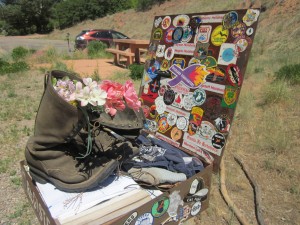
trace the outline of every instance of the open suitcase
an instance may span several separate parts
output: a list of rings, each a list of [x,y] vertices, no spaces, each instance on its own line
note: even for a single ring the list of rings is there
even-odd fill
[[[245,77],[246,67],[258,21],[259,9],[244,9],[229,11],[173,15],[156,16],[154,19],[149,48],[146,57],[145,67],[140,89],[140,97],[145,118],[144,128],[142,132],[162,140],[188,154],[202,160],[205,169],[186,180],[177,184],[154,199],[150,199],[140,204],[128,203],[128,210],[111,213],[104,221],[102,217],[97,218],[97,210],[92,211],[93,219],[91,221],[91,214],[87,213],[78,220],[74,217],[71,224],[114,224],[118,225],[141,224],[182,224],[192,217],[196,216],[209,207],[210,188],[213,171],[217,172],[222,157],[224,152],[242,84]],[[26,170],[26,163],[22,161],[21,166],[24,190],[36,213],[41,224],[61,224],[53,219],[38,190]],[[126,206],[127,202],[121,202]]]

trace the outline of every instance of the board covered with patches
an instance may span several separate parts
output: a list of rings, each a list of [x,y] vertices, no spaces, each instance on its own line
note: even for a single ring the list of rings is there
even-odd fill
[[[191,154],[200,156],[208,163],[214,162],[214,168],[217,169],[225,148],[241,88],[245,75],[246,67],[255,34],[259,13],[258,9],[232,11],[196,14],[159,16],[155,17],[140,91],[146,122],[145,128],[159,138]]]

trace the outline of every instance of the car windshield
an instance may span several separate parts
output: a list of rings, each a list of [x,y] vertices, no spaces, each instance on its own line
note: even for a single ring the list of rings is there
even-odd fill
[[[83,30],[76,36],[80,36],[84,34],[90,30]]]
[[[112,35],[114,39],[124,39],[129,38],[121,33],[117,32],[116,32],[112,32]]]

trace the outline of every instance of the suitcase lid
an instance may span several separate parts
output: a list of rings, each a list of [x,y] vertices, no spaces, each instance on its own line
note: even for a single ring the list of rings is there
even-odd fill
[[[228,11],[158,16],[154,18],[153,26],[139,94],[146,120],[144,127],[146,131],[190,154],[199,156],[208,163],[214,163],[214,168],[218,169],[228,139],[245,73],[260,13],[260,9],[243,9]]]

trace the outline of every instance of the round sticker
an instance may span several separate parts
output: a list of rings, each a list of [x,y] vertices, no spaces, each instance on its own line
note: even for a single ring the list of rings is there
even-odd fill
[[[211,140],[213,147],[217,149],[222,149],[225,145],[225,136],[224,138],[223,134],[219,133],[215,133],[217,134],[214,134]]]
[[[175,92],[173,90],[169,89],[167,90],[166,90],[163,96],[163,101],[165,106],[166,103],[166,105],[170,105],[174,102],[175,98]]]
[[[184,109],[187,109],[185,110],[190,111],[195,104],[194,105],[193,97],[193,93],[189,93],[183,97],[183,105]]]
[[[181,41],[183,37],[184,31],[182,27],[176,27],[173,32],[172,35],[172,39],[173,43],[177,43],[181,42]]]
[[[189,16],[185,15],[179,15],[175,17],[173,21],[173,25],[176,27],[184,27],[188,25],[190,20]]]
[[[162,96],[160,96],[155,99],[156,110],[158,114],[160,114],[164,113],[166,109],[166,105],[165,104]]]
[[[186,128],[187,124],[187,119],[185,117],[181,116],[179,117],[178,118],[176,124],[176,126],[179,128],[177,129],[184,130]]]
[[[246,25],[243,23],[239,23],[237,24],[232,28],[231,32],[231,36],[234,38],[238,38],[244,36],[244,35],[246,31]]]
[[[200,126],[197,131],[197,134],[206,139],[212,139],[213,136],[216,132],[214,126],[210,122],[206,121],[202,121]]]
[[[182,135],[182,131],[180,130],[176,127],[174,127],[171,131],[171,138],[176,141],[179,141],[177,140],[181,139]]]
[[[153,220],[154,220],[152,215],[150,213],[146,213],[137,218],[136,223],[135,221],[135,225],[143,225],[148,224],[146,225],[151,225],[153,224]]]
[[[174,53],[175,51],[172,47],[168,47],[170,48],[167,48],[164,55],[165,59],[170,60],[174,57]]]
[[[159,116],[158,125],[158,131],[162,133],[165,133],[170,127],[167,121],[167,118],[164,114]]]
[[[251,27],[249,27],[246,31],[247,36],[250,36],[254,33],[254,29]]]
[[[205,90],[204,90],[200,88],[196,90],[195,90],[193,94],[193,101],[195,105],[199,106],[203,104],[205,102],[206,98],[206,94]]]
[[[220,25],[216,27],[213,31],[211,37],[211,41],[213,45],[217,46],[221,46],[222,42],[223,43],[227,40],[229,33],[228,29],[224,29],[222,25]]]
[[[200,212],[201,208],[201,202],[199,201],[197,202],[195,202],[191,209],[191,215],[194,216],[195,216]]]
[[[155,121],[151,120],[147,120],[146,123],[148,130],[150,130],[152,132],[156,132],[158,129],[157,123]]]
[[[245,51],[247,47],[250,43],[251,42],[250,38],[241,38],[237,39],[234,43],[236,44],[236,48],[238,52],[242,52]]]
[[[177,115],[173,114],[174,113],[169,113],[167,116],[167,121],[170,126],[174,126],[176,123],[177,119]]]
[[[181,41],[184,42],[189,42],[191,39],[193,35],[193,33],[191,27],[187,26],[183,28],[183,36]]]
[[[222,133],[229,132],[230,126],[230,121],[227,115],[223,115],[214,120],[216,127],[219,131],[220,132]]]
[[[223,20],[223,26],[225,29],[229,29],[233,27],[237,24],[238,20],[238,16],[237,12],[231,11],[224,15]]]
[[[164,17],[164,19],[162,21],[162,29],[164,29],[164,30],[168,28],[171,24],[171,17],[169,16],[168,16]]]
[[[172,41],[172,37],[174,30],[174,28],[169,28],[165,33],[165,42],[168,43],[172,43],[173,39]]]
[[[163,198],[156,202],[152,207],[152,208],[151,212],[154,217],[159,217],[163,215],[167,210],[169,206],[170,203],[169,198],[165,197],[163,197]]]
[[[229,82],[232,86],[240,86],[242,82],[242,78],[240,72],[240,71],[237,65],[233,64],[229,64],[226,70],[227,77]]]

